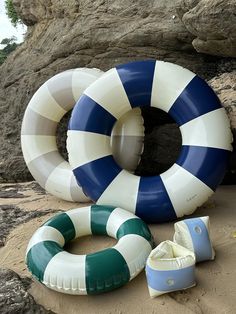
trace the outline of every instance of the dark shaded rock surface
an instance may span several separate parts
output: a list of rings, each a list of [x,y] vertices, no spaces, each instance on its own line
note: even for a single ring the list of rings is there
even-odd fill
[[[47,310],[42,306],[37,304],[34,299],[27,290],[30,288],[31,280],[27,278],[21,278],[18,274],[11,270],[7,269],[0,268],[0,314],[33,314],[31,313],[39,314],[52,314],[53,312]]]
[[[12,229],[23,223],[24,223],[34,218],[39,217],[46,215],[50,213],[54,213],[60,211],[59,209],[46,209],[42,211],[40,210],[30,211],[24,210],[17,206],[10,204],[9,205],[5,204],[6,205],[0,205],[0,247],[5,245],[6,238]],[[20,194],[15,192],[14,192],[16,196]],[[9,193],[9,191],[5,191],[5,194]],[[4,191],[4,188],[1,189]],[[12,196],[12,192],[10,192]],[[4,198],[3,195],[2,198]],[[16,189],[17,191],[17,186]]]
[[[142,114],[144,118],[145,136],[144,145],[144,149],[141,160],[136,170],[136,175],[142,175],[147,176],[159,174],[164,171],[168,169],[176,160],[180,152],[182,139],[180,131],[178,127],[170,116],[161,110],[154,108],[142,108]]]
[[[10,56],[0,68],[1,73],[0,84],[0,182],[9,182],[26,181],[32,179],[23,159],[20,146],[20,128],[24,111],[30,99],[41,84],[57,73],[70,68],[81,67],[96,67],[106,70],[120,63],[141,59],[160,59],[176,63],[186,67],[209,80],[222,73],[230,72],[236,68],[236,60],[231,58],[223,58],[219,56],[213,57],[205,54],[197,53],[192,44],[201,30],[192,31],[194,18],[192,12],[190,17],[190,10],[194,9],[198,19],[206,19],[205,4],[209,4],[211,0],[207,1],[133,0],[94,0],[79,0],[60,1],[52,0],[14,0],[17,11],[28,28],[25,42],[14,52]],[[65,133],[67,118],[59,129],[58,143],[65,157]],[[214,20],[218,16],[213,7],[208,15]],[[149,121],[150,126],[157,123],[152,116]],[[174,147],[171,161],[175,159],[176,153]],[[144,166],[143,172],[150,173],[150,169]],[[149,150],[146,150],[147,155],[143,155],[145,161]],[[230,38],[234,43],[234,34]],[[154,139],[155,144],[160,143]],[[171,130],[171,135],[175,131]],[[154,133],[154,137],[158,134]],[[145,143],[149,142],[149,138]]]

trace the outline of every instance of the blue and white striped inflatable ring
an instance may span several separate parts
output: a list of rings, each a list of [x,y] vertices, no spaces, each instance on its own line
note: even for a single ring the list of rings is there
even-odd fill
[[[115,289],[123,285],[134,278],[143,269],[154,244],[152,236],[148,227],[142,220],[131,213],[119,208],[108,206],[101,206],[93,205],[88,207],[78,208],[57,215],[50,219],[37,230],[31,239],[28,245],[26,255],[26,263],[30,271],[36,279],[51,289],[68,294],[97,294]],[[98,252],[85,255],[77,255],[69,253],[62,248],[68,242],[76,238],[91,234],[108,235],[118,240],[116,245]]]
[[[21,136],[21,145],[24,158],[28,168],[32,175],[43,188],[53,195],[68,201],[81,202],[86,202],[90,200],[83,193],[80,187],[78,186],[69,163],[62,157],[58,150],[56,140],[56,131],[58,124],[61,119],[68,111],[72,109],[84,90],[92,83],[104,73],[96,68],[79,68],[62,72],[52,77],[43,84],[35,93],[27,106],[22,123]],[[110,144],[115,158],[122,167],[131,171],[137,167],[143,147],[144,128],[140,108],[136,108],[136,111],[123,116],[118,122],[114,128]],[[126,156],[122,152],[127,152]]]
[[[228,119],[224,109],[216,95],[205,81],[187,69],[171,63],[150,60],[133,62],[117,66],[104,74],[86,89],[74,108],[69,125],[67,147],[69,154],[69,160],[78,183],[90,198],[100,204],[119,206],[132,212],[148,222],[160,222],[173,220],[186,214],[191,214],[195,209],[206,201],[216,188],[223,178],[231,149],[232,136]],[[120,168],[113,159],[109,145],[109,139],[113,125],[120,116],[133,108],[143,106],[156,107],[170,114],[179,126],[182,136],[182,149],[179,157],[172,167],[165,172],[157,176],[144,177],[136,176]]]

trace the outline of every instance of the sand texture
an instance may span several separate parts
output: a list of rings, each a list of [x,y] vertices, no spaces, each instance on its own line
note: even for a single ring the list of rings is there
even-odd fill
[[[200,313],[209,314],[236,314],[236,308],[236,193],[236,186],[221,186],[212,198],[193,215],[195,217],[209,215],[210,217],[213,244],[216,251],[216,260],[197,264],[196,272],[197,280],[197,286],[188,290],[176,292],[154,299],[150,299],[148,291],[144,272],[122,288],[102,295],[94,296],[71,296],[55,292],[32,280],[31,284],[27,285],[27,290],[33,297],[36,303],[42,305],[44,309],[60,314],[94,314],[121,314],[132,313],[139,314],[143,313],[176,314]],[[25,250],[29,240],[36,229],[46,220],[57,212],[83,206],[82,204],[75,204],[63,201],[45,193],[34,183],[1,185],[0,226],[0,268],[11,269],[25,279],[32,278],[24,263]],[[115,240],[107,237],[99,236],[90,236],[74,241],[67,248],[70,252],[79,254],[91,252],[114,245]],[[174,231],[173,222],[160,225],[149,225],[156,243],[157,244],[166,239],[172,239]],[[21,309],[22,313],[39,313],[33,311]],[[9,313],[2,307],[1,313]],[[3,285],[4,278],[0,277]],[[40,313],[43,313],[41,308]]]

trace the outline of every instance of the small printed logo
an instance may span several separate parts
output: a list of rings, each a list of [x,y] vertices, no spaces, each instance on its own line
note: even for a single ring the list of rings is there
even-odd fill
[[[173,278],[168,278],[166,282],[168,286],[173,286],[174,284],[175,283]]]
[[[187,201],[188,202],[192,201],[197,195],[198,194],[194,194],[194,195],[188,198]]]

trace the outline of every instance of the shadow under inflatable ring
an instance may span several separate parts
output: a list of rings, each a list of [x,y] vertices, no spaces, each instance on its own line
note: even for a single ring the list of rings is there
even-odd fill
[[[151,222],[169,221],[193,212],[196,208],[204,203],[216,188],[223,178],[227,165],[232,139],[229,122],[225,111],[216,95],[206,82],[192,72],[177,65],[160,61],[148,60],[150,61],[139,61],[121,65],[108,71],[100,78],[86,89],[74,108],[69,125],[67,144],[70,163],[77,181],[90,198],[100,204],[107,204],[122,207],[134,213],[146,221]],[[165,172],[157,176],[141,177],[131,174],[119,167],[114,160],[109,144],[109,139],[113,125],[120,116],[131,109],[142,106],[148,106],[159,108],[170,114],[179,126],[182,136],[182,149],[179,157],[175,164]],[[73,144],[80,142],[80,153]]]
[[[131,213],[119,208],[108,206],[101,206],[93,205],[88,207],[78,208],[57,215],[51,218],[38,229],[32,237],[27,247],[26,262],[28,268],[35,278],[51,289],[68,294],[97,294],[115,289],[123,285],[134,278],[144,268],[147,258],[151,251],[153,246],[153,239],[148,227],[142,220]],[[77,255],[66,252],[63,248],[64,245],[75,238],[91,234],[108,235],[117,239],[118,241],[116,245],[98,252],[85,255]]]
[[[104,73],[97,69],[81,68],[64,71],[54,76],[45,82],[35,93],[29,103],[24,115],[21,132],[21,145],[24,158],[28,168],[32,175],[42,187],[50,193],[65,200],[72,201],[85,202],[89,200],[84,194],[82,190],[77,184],[70,165],[60,154],[58,151],[56,140],[56,129],[58,124],[61,119],[68,111],[72,109],[84,90],[86,88]],[[143,147],[144,127],[140,109],[138,108],[134,114],[129,113],[123,116],[114,128],[111,140],[111,144],[114,155],[121,166],[129,170],[134,170],[139,162]],[[126,149],[129,145],[129,156],[124,158],[121,152]]]

